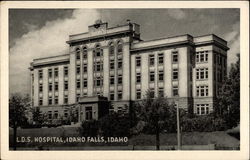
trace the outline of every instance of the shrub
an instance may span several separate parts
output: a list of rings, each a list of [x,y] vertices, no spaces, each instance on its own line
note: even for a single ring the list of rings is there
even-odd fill
[[[204,132],[221,131],[226,129],[226,125],[224,120],[222,118],[218,118],[214,119],[214,117],[210,115],[205,115],[207,116],[197,116],[192,118],[186,117],[188,116],[181,117],[181,123],[182,131],[185,132],[191,132],[195,131]]]
[[[96,120],[92,120],[90,121],[86,121],[82,122],[82,124],[80,128],[79,127],[79,132],[81,136],[85,136],[85,137],[89,136],[93,136],[93,137],[98,135],[99,126],[99,122]]]
[[[123,115],[121,115],[117,113],[113,113],[108,115],[107,115],[100,119],[100,128],[103,136],[108,137],[116,136],[118,137],[127,136],[127,138],[130,134],[130,120],[128,115],[127,114]]]

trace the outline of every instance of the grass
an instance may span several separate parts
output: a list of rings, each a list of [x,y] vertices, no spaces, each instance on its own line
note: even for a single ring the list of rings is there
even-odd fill
[[[192,132],[182,133],[182,145],[203,145],[214,144],[220,148],[235,147],[239,147],[240,141],[233,137],[229,135],[224,131],[219,131],[217,132]],[[60,127],[58,128],[45,128],[23,129],[17,129],[17,136],[20,137],[75,137],[80,136],[78,132],[78,127],[70,127],[64,128]],[[29,148],[42,146],[43,147],[79,147],[102,146],[108,146],[104,143],[81,143],[77,142],[73,143],[65,143],[67,144],[61,143],[37,143],[31,142],[33,143],[18,143],[18,147]],[[110,143],[108,144],[110,147],[116,145],[120,146],[124,145],[137,146],[155,146],[155,136],[153,135],[140,134],[129,138],[129,143]],[[160,135],[160,145],[172,146],[177,144],[176,133],[165,133]],[[10,129],[10,146],[12,146],[13,140],[12,138],[13,134],[13,129]]]

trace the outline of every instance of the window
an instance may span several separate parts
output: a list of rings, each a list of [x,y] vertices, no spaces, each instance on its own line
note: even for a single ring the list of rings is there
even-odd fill
[[[58,76],[58,68],[54,68],[54,75],[56,79]]]
[[[221,57],[218,53],[218,57],[217,55],[218,59],[218,61],[217,61],[220,66],[221,64]]]
[[[173,86],[173,96],[179,96],[178,90],[178,86]]]
[[[85,46],[83,49],[83,59],[87,59],[87,48]]]
[[[87,92],[84,92],[83,95],[85,97],[87,97]]]
[[[110,60],[110,70],[113,70],[114,68],[114,60]]]
[[[200,107],[197,107],[197,113],[199,116],[200,112]]]
[[[68,104],[68,95],[64,95],[64,104]]]
[[[102,78],[100,77],[96,77],[95,83],[96,82],[95,86],[99,87],[102,86]]]
[[[58,96],[55,96],[54,103],[57,104],[58,104]]]
[[[86,116],[86,120],[92,120],[92,106],[87,106],[85,109]]]
[[[49,90],[51,93],[52,89],[52,83],[49,83]]]
[[[200,62],[204,62],[205,61],[204,56],[204,52],[200,52]]]
[[[118,69],[122,69],[122,59],[118,59]]]
[[[115,80],[113,75],[111,75],[110,78],[110,84],[113,85],[114,85],[114,82]]]
[[[48,111],[48,119],[52,119],[52,111]]]
[[[64,68],[64,75],[65,77],[68,76],[68,67],[66,65]]]
[[[198,116],[199,115],[205,115],[209,114],[210,110],[209,112],[209,104],[197,104],[196,107]]]
[[[58,117],[58,111],[54,111],[54,119],[57,119]]]
[[[98,57],[102,56],[102,49],[101,49],[99,44],[97,45],[96,46],[96,47],[94,51],[96,57]]]
[[[118,75],[118,84],[122,84],[122,75]]]
[[[68,90],[68,81],[64,81],[64,90]]]
[[[80,89],[80,80],[77,80],[76,83],[76,88],[79,89]]]
[[[48,72],[48,78],[52,78],[52,69],[49,69]]]
[[[164,88],[160,87],[158,90],[158,97],[164,97]]]
[[[136,73],[136,81],[137,83],[141,83],[141,73]]]
[[[141,90],[139,89],[137,89],[136,94],[136,99],[141,99]]]
[[[112,92],[114,91],[110,92],[110,97],[109,95],[110,99],[110,100],[114,100],[114,92]]]
[[[159,81],[163,81],[164,79],[164,72],[163,71],[159,71],[158,75],[159,77]]]
[[[39,79],[42,79],[43,77],[43,71],[41,70],[37,71],[39,72]]]
[[[200,71],[200,79],[204,79],[205,75],[204,77],[204,69],[199,69]]]
[[[39,99],[39,105],[43,105],[43,100],[41,96]]]
[[[205,56],[205,60],[207,63],[208,59],[208,53],[207,52],[209,51],[206,51]]]
[[[49,97],[48,102],[49,105],[52,105],[52,97]]]
[[[58,91],[58,82],[55,82],[55,91]]]
[[[102,63],[100,62],[96,62],[94,67],[95,71],[99,72],[102,71],[103,67],[102,68]]]
[[[178,52],[177,51],[173,51],[172,54],[172,61],[173,63],[177,63],[178,61]]]
[[[173,69],[173,80],[178,80],[178,69]]]
[[[150,72],[150,82],[154,82],[155,80],[155,76],[154,72]]]
[[[196,62],[207,62],[208,60],[208,51],[204,51],[206,52],[202,51],[200,52],[196,52]]]
[[[208,86],[196,86],[196,96],[205,97],[203,96],[208,96]]]
[[[80,65],[77,65],[76,68],[76,74],[80,74]]]
[[[87,70],[87,64],[84,64],[83,67],[83,72],[85,72],[86,74]]]
[[[205,71],[205,78],[208,79],[208,68],[206,68]]]
[[[43,92],[43,85],[41,84],[39,84],[39,92]]]
[[[154,64],[154,55],[149,55],[149,62],[150,66],[153,66]]]
[[[78,47],[76,50],[76,59],[79,60],[80,58],[80,49]]]
[[[78,103],[80,96],[80,94],[77,94],[76,96],[76,100]]]
[[[83,87],[86,88],[87,86],[87,79],[84,79],[83,82]]]
[[[112,41],[109,45],[109,55],[112,56],[114,55],[114,45]]]
[[[206,114],[209,114],[209,107],[206,107]]]
[[[201,109],[201,115],[204,115],[205,113],[205,108],[203,107],[199,108]]]
[[[196,62],[197,62],[201,61],[199,59],[199,52],[197,52],[196,55]]]
[[[160,53],[158,56],[158,62],[159,64],[163,64],[164,62],[164,57],[163,53]]]
[[[141,65],[141,57],[139,56],[137,57],[136,58],[136,67],[140,67]]]
[[[68,111],[66,110],[64,110],[64,117],[67,118],[68,116]]]
[[[118,41],[117,50],[118,54],[122,54],[123,50],[122,47],[123,49],[123,47],[120,41]]]
[[[119,101],[120,100],[122,99],[122,91],[118,91],[118,97],[117,95]]]

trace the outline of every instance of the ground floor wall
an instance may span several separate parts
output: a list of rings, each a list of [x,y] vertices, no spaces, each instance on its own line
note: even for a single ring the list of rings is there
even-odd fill
[[[81,122],[86,120],[93,119],[97,120],[103,116],[111,112],[116,112],[129,113],[130,110],[133,109],[135,103],[140,102],[138,101],[109,101],[109,102],[102,103],[104,102],[89,103],[83,104],[85,103],[79,104],[66,105],[48,106],[41,106],[40,109],[42,113],[46,115],[48,119],[64,119],[64,120],[68,118],[72,121],[71,115],[76,117],[76,121]],[[193,98],[189,97],[178,97],[174,98],[168,98],[169,104],[173,104],[177,105],[181,108],[191,113],[202,115],[208,114],[213,112],[213,108],[215,103],[215,99],[212,97]]]

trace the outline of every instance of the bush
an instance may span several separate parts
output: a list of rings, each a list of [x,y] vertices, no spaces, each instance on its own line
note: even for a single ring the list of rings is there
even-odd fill
[[[191,118],[185,116],[181,118],[181,123],[182,131],[185,132],[194,132],[192,131],[204,132],[221,131],[226,129],[226,125],[225,121],[221,118],[218,118],[214,119],[214,117],[210,115],[205,115],[207,116],[198,116]]]
[[[81,136],[86,136],[84,137],[91,136],[93,137],[98,135],[99,126],[99,122],[96,120],[92,120],[90,121],[86,121],[82,122],[82,124],[80,128],[79,127],[79,132]]]
[[[119,137],[126,136],[128,137],[130,134],[130,121],[129,116],[125,114],[126,115],[121,115],[117,113],[113,113],[109,115],[107,115],[101,119],[100,120],[100,128],[102,132],[101,134],[106,137],[110,137],[115,136]]]

